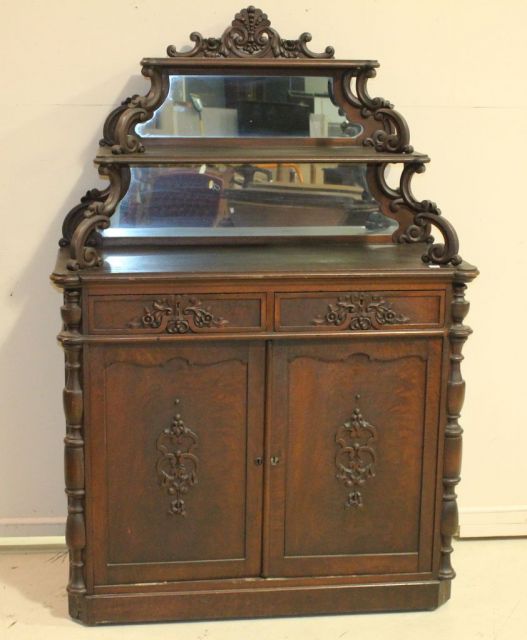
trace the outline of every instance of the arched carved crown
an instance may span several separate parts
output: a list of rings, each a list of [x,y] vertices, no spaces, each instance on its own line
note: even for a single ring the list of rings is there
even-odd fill
[[[259,9],[253,6],[249,6],[236,14],[231,24],[223,33],[221,37],[205,37],[197,31],[190,34],[190,40],[196,44],[190,51],[186,52],[177,51],[176,46],[170,45],[167,49],[168,57],[201,57],[224,58],[234,57],[241,58],[253,57],[262,58],[333,58],[335,48],[328,46],[323,53],[315,53],[308,49],[307,45],[313,37],[308,33],[302,33],[297,40],[289,40],[281,38],[277,31],[272,27],[267,15]]]

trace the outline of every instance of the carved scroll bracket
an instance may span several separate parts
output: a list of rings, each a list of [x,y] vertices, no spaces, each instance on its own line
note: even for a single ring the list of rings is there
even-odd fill
[[[363,507],[363,498],[360,488],[366,483],[367,479],[375,477],[376,452],[374,447],[377,439],[377,428],[366,421],[361,412],[360,408],[356,406],[352,413],[352,417],[339,427],[336,434],[337,453],[335,459],[337,470],[336,478],[344,483],[350,490],[346,500],[346,505],[350,507]],[[354,398],[358,401],[361,395],[357,394]]]
[[[70,259],[67,264],[68,270],[76,270],[101,265],[101,259],[96,248],[97,242],[97,231],[110,227],[110,218],[127,189],[130,181],[130,169],[126,167],[120,167],[116,165],[105,165],[99,167],[99,173],[109,178],[110,186],[102,192],[97,189],[90,190],[77,206],[73,208],[66,217],[63,227],[63,237],[59,243],[62,246],[70,246]]]
[[[160,455],[156,464],[157,475],[161,486],[172,498],[169,509],[169,514],[174,515],[186,516],[186,506],[184,497],[192,486],[198,483],[197,471],[198,467],[198,459],[195,453],[198,442],[198,437],[184,422],[179,412],[173,418],[171,426],[163,430],[156,442],[156,448]],[[174,403],[178,406],[180,402],[178,398]]]
[[[188,52],[180,52],[172,45],[168,46],[167,53],[169,57],[251,58],[333,58],[335,48],[328,46],[323,53],[314,53],[307,46],[313,37],[308,33],[302,33],[297,40],[289,40],[281,38],[277,31],[272,27],[267,15],[253,5],[243,9],[236,14],[231,24],[220,37],[204,37],[198,32],[192,32],[189,39],[194,43],[194,47]]]
[[[372,98],[369,94],[367,88],[368,80],[376,76],[376,71],[373,66],[365,65],[343,75],[342,89],[345,97],[351,105],[358,109],[363,118],[367,119],[372,117],[382,124],[382,128],[376,130],[363,141],[364,146],[373,146],[377,152],[411,153],[415,150],[410,144],[410,131],[405,119],[400,113],[394,110],[393,106],[388,100],[378,97]]]
[[[103,130],[103,137],[100,141],[100,146],[110,146],[113,154],[134,153],[144,153],[144,147],[139,138],[133,133],[137,123],[148,121],[152,116],[156,108],[160,106],[168,94],[169,86],[169,80],[166,70],[144,64],[142,74],[151,80],[151,88],[145,96],[134,95],[124,100],[121,105],[112,111],[106,119]]]
[[[423,162],[413,162],[405,165],[401,175],[399,189],[393,189],[386,183],[385,172],[388,163],[379,164],[377,171],[377,183],[382,193],[390,199],[390,211],[396,213],[403,206],[413,213],[413,223],[404,228],[398,237],[398,242],[405,243],[425,242],[428,246],[427,252],[422,256],[423,261],[427,263],[441,265],[451,264],[457,266],[463,261],[458,254],[459,248],[459,243],[457,234],[451,223],[442,216],[440,210],[436,204],[429,200],[418,201],[411,190],[411,180],[416,173],[423,173],[426,168]],[[444,243],[435,243],[430,231],[433,225],[442,235]]]

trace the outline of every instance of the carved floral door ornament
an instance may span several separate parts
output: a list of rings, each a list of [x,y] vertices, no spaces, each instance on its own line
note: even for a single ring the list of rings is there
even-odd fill
[[[325,315],[314,318],[312,322],[316,325],[333,325],[341,329],[358,330],[365,330],[378,329],[382,326],[401,324],[408,322],[409,318],[393,310],[391,305],[381,296],[362,293],[352,293],[344,296],[340,296],[335,304],[329,304]]]
[[[171,426],[163,430],[156,442],[156,448],[160,455],[157,460],[156,468],[160,485],[172,498],[168,514],[186,516],[186,506],[184,498],[191,487],[197,484],[198,459],[194,452],[198,444],[198,437],[182,420],[181,414],[177,413],[173,418]],[[174,403],[179,405],[179,398]]]
[[[375,477],[376,452],[374,446],[377,439],[377,428],[365,420],[359,407],[355,406],[350,419],[345,422],[338,428],[335,438],[337,446],[337,451],[335,459],[337,470],[336,478],[342,482],[351,489],[346,500],[346,505],[350,507],[363,507],[363,493],[358,489],[366,483],[367,479]],[[360,395],[356,394],[356,400],[360,400]]]

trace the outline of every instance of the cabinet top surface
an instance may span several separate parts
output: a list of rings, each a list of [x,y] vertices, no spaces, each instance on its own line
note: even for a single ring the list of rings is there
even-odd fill
[[[55,270],[51,277],[59,285],[73,285],[82,281],[105,281],[120,280],[185,278],[190,279],[215,279],[220,278],[247,279],[357,277],[409,277],[437,279],[451,279],[455,276],[468,281],[474,278],[478,273],[476,268],[465,262],[457,267],[447,266],[427,266],[421,259],[423,245],[317,245],[251,246],[158,247],[154,248],[136,247],[112,248],[105,251],[103,265],[73,273],[66,267],[69,256],[67,249],[60,250]]]

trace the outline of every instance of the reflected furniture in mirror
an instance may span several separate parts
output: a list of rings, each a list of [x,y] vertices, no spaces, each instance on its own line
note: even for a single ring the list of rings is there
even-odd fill
[[[65,476],[68,510],[66,537],[71,561],[68,589],[70,616],[87,624],[216,618],[433,609],[449,599],[452,578],[451,543],[457,527],[456,485],[459,481],[464,383],[461,374],[462,346],[467,337],[465,288],[478,271],[460,258],[456,232],[433,201],[416,199],[411,187],[412,177],[423,172],[429,158],[411,148],[408,124],[387,100],[371,96],[367,87],[379,64],[372,60],[335,60],[331,46],[319,55],[307,47],[312,37],[305,32],[296,40],[282,39],[261,10],[249,6],[239,12],[220,38],[191,33],[192,49],[182,52],[170,45],[167,58],[144,58],[141,69],[152,85],[145,95],[128,97],[107,116],[95,163],[108,186],[89,190],[64,218],[57,263],[51,279],[64,293],[60,339],[65,352]]]

